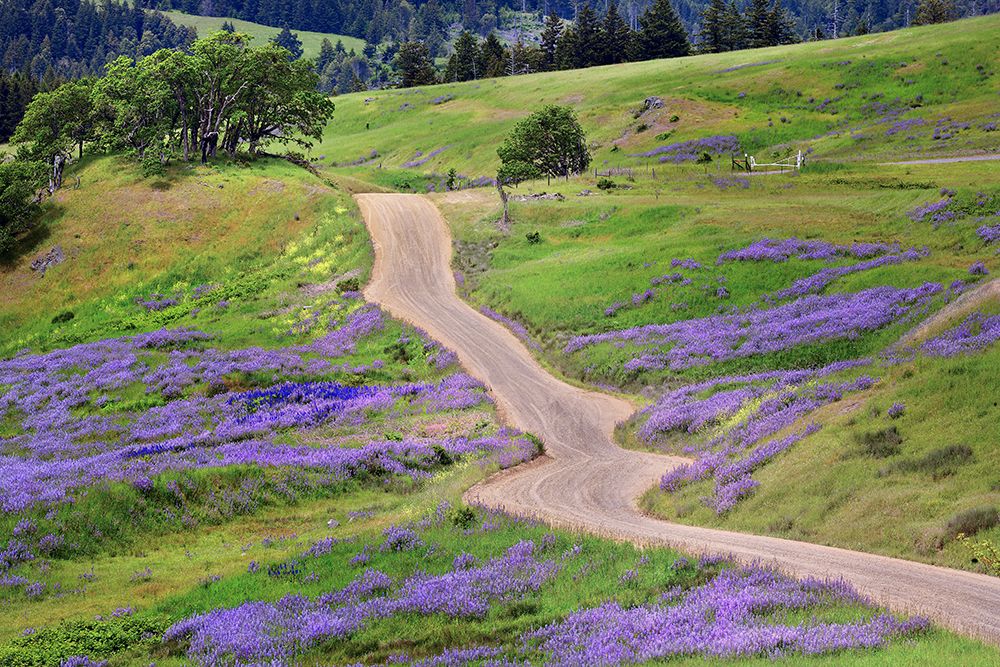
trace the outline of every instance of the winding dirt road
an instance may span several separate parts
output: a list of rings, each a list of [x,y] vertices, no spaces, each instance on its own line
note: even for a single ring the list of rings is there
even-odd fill
[[[450,266],[451,244],[448,226],[430,200],[417,195],[363,194],[356,197],[373,240],[376,259],[371,281],[364,295],[394,315],[421,328],[456,352],[464,368],[488,386],[506,422],[542,438],[547,455],[529,464],[499,473],[468,491],[465,500],[544,520],[556,526],[582,530],[643,545],[670,545],[689,552],[725,555],[741,561],[762,561],[796,576],[842,577],[875,600],[897,611],[923,614],[941,626],[1000,645],[1000,579],[977,574],[801,542],[668,523],[640,514],[636,504],[639,495],[656,483],[665,470],[685,459],[624,450],[615,445],[611,436],[616,423],[629,417],[635,407],[623,400],[571,386],[549,375],[507,329],[477,312],[457,296]]]

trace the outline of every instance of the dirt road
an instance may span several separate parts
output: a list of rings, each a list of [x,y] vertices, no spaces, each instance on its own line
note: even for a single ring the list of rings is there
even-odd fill
[[[976,155],[946,157],[930,158],[921,158],[902,161],[879,163],[883,165],[918,165],[941,164],[987,161],[1000,160],[1000,154],[980,154]]]
[[[539,518],[558,526],[579,529],[640,544],[672,545],[689,552],[725,555],[743,561],[762,561],[797,576],[842,577],[866,594],[896,610],[923,614],[938,624],[1000,645],[1000,579],[992,577],[807,543],[668,523],[642,515],[635,505],[639,495],[656,483],[666,469],[684,460],[620,449],[612,441],[613,426],[633,413],[634,407],[624,400],[570,386],[547,373],[516,338],[502,326],[480,314],[457,297],[450,265],[451,245],[448,227],[433,204],[422,196],[396,194],[363,194],[356,197],[372,236],[376,254],[373,275],[364,295],[397,317],[417,325],[456,352],[467,371],[488,385],[505,421],[542,438],[547,455],[530,464],[496,475],[466,492],[466,500]]]

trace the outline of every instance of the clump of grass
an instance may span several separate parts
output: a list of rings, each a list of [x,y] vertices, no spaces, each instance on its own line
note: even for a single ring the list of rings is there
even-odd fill
[[[880,430],[859,434],[854,437],[860,447],[862,454],[874,458],[886,458],[897,455],[901,452],[902,436],[894,425]]]
[[[929,474],[936,480],[954,474],[958,466],[970,463],[975,459],[971,448],[965,445],[951,445],[934,449],[921,458],[902,461],[897,462],[890,467],[889,471],[912,472],[920,472]]]
[[[994,527],[1000,524],[1000,513],[995,507],[983,506],[962,511],[952,516],[945,525],[944,532],[944,540],[950,540],[955,538],[959,535],[971,536]]]

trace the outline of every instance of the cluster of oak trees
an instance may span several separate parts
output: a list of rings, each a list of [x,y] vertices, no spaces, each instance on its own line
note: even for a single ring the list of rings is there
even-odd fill
[[[219,32],[191,44],[189,53],[165,48],[137,61],[122,56],[110,64],[104,77],[67,82],[50,92],[35,95],[13,137],[25,157],[52,163],[75,149],[82,155],[85,143],[95,144],[100,150],[123,151],[143,160],[151,158],[163,163],[176,156],[188,160],[199,154],[203,163],[222,149],[232,156],[244,146],[251,155],[257,155],[270,141],[306,145],[319,138],[333,112],[334,104],[315,88],[318,77],[309,61],[293,60],[287,50],[273,43],[252,47],[246,34]]]
[[[144,170],[156,172],[174,158],[208,160],[222,150],[232,156],[242,150],[256,157],[272,142],[308,146],[320,138],[335,109],[331,100],[317,89],[318,76],[309,61],[293,60],[289,51],[273,43],[251,48],[246,34],[221,32],[192,43],[188,52],[165,48],[136,61],[123,55],[111,63],[103,77],[75,79],[33,97],[11,139],[18,147],[16,159],[0,162],[0,201],[5,209],[0,217],[0,254],[10,248],[17,234],[24,230],[37,210],[38,191],[48,174],[49,193],[62,186],[63,170],[73,153],[82,156],[85,148],[128,155],[142,161]]]

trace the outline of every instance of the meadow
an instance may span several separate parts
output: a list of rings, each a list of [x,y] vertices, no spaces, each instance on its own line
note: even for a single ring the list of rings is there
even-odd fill
[[[960,154],[987,151],[996,146],[996,36],[1000,23],[996,15],[961,21],[947,29],[931,26],[823,42],[585,69],[568,74],[560,72],[338,96],[338,116],[313,154],[324,156],[323,164],[356,165],[346,172],[374,181],[383,181],[388,170],[432,175],[436,187],[452,167],[467,180],[494,176],[498,162],[495,151],[513,122],[545,104],[569,104],[578,114],[592,147],[594,168],[653,168],[708,151],[727,168],[734,138],[740,152],[755,154],[760,163],[802,151],[809,157],[843,160],[918,157],[928,154]],[[663,107],[646,108],[645,99],[658,96]]]
[[[230,22],[237,31],[252,36],[255,45],[259,45],[278,35],[281,29],[244,20],[187,14],[179,11],[166,11],[165,15],[178,25],[196,28],[199,37],[205,37],[213,32],[221,30],[224,22]],[[348,51],[354,49],[359,54],[364,46],[364,40],[352,36],[299,30],[294,32],[302,43],[303,58],[315,59],[319,55],[322,41],[327,38],[334,46],[340,40]]]
[[[370,267],[370,250],[355,208],[346,193],[284,163],[226,164],[172,172],[163,180],[142,180],[136,169],[111,157],[81,165],[81,187],[62,192],[39,250],[55,242],[78,250],[40,275],[9,269],[2,278],[26,294],[4,306],[16,336],[0,366],[4,533],[0,659],[9,665],[204,664],[261,662],[463,664],[505,659],[538,662],[691,660],[691,654],[735,658],[754,665],[779,646],[791,664],[819,663],[832,653],[839,664],[867,664],[876,655],[916,664],[932,656],[988,665],[995,649],[879,610],[839,582],[798,582],[767,570],[609,542],[461,506],[461,491],[491,472],[535,455],[537,442],[500,426],[485,390],[461,372],[448,351],[363,302],[357,292]],[[655,640],[639,621],[685,628],[738,599],[748,610],[703,630],[717,633],[713,645],[690,645],[688,630]],[[171,249],[155,239],[166,219],[187,233]],[[66,315],[45,327],[42,294]],[[225,224],[234,200],[242,201],[243,224]],[[147,244],[137,244],[130,226],[152,224]],[[74,272],[99,267],[108,272],[90,281],[72,278]],[[117,277],[124,261],[149,268]],[[102,230],[101,242],[85,246],[88,235]],[[609,635],[623,648],[607,655]],[[147,202],[134,210],[121,202]]]
[[[994,239],[1000,192],[994,163],[882,166],[875,161],[994,149],[996,16],[963,22],[961,30],[929,28],[751,52],[338,97],[336,118],[315,154],[320,177],[278,159],[171,167],[164,177],[143,178],[136,166],[115,157],[89,158],[73,166],[38,230],[0,270],[0,606],[0,663],[13,665],[350,664],[997,664],[997,649],[877,608],[840,581],[796,581],[764,568],[602,540],[462,505],[461,492],[493,472],[537,456],[544,443],[503,426],[487,393],[439,343],[363,301],[373,251],[350,192],[378,189],[429,192],[452,225],[459,292],[523,335],[547,367],[574,382],[624,393],[644,407],[617,432],[623,446],[684,453],[695,461],[643,497],[644,508],[671,520],[770,534],[976,569],[955,534],[998,540],[995,411],[999,306],[984,288],[998,264]],[[591,136],[598,169],[633,168],[628,172],[520,185],[509,236],[496,231],[495,146],[512,123],[543,100],[574,104]],[[729,170],[730,135],[760,156],[812,150],[801,175],[750,176]],[[58,245],[64,258],[42,273],[29,265]],[[651,94],[666,100],[666,108],[634,113]],[[469,188],[442,192],[450,167]],[[715,156],[709,165],[691,164],[703,148]]]
[[[568,77],[550,73],[342,98],[322,149],[338,166],[329,173],[380,187],[429,192],[452,226],[459,293],[520,329],[546,366],[574,381],[632,395],[644,409],[618,431],[623,446],[702,456],[715,453],[756,473],[721,479],[708,466],[679,486],[647,493],[643,507],[670,520],[776,535],[972,569],[981,567],[954,538],[959,531],[999,539],[1000,484],[991,465],[998,445],[990,416],[996,394],[996,296],[987,291],[938,323],[936,331],[975,329],[968,352],[932,353],[927,331],[898,345],[910,330],[995,273],[1000,187],[995,161],[895,165],[891,162],[996,152],[996,16],[960,22],[961,30],[919,28],[828,42],[585,70]],[[566,181],[533,181],[513,189],[511,234],[498,232],[499,203],[494,191],[477,185],[497,168],[494,147],[513,122],[544,102],[573,105],[590,140],[594,172]],[[707,412],[703,422],[647,426],[670,397],[691,382],[704,389],[684,404]],[[807,157],[801,173],[749,175],[731,167],[729,154],[748,152],[762,162],[800,152]],[[763,392],[761,373],[814,372],[775,381]],[[731,441],[766,416],[773,421],[753,438]],[[793,394],[798,401],[779,414],[767,412]],[[447,192],[445,173],[457,171],[457,188]],[[644,106],[653,95],[665,102],[662,110]],[[894,403],[905,407],[894,419],[885,414]],[[817,386],[834,392],[817,399]],[[713,160],[694,164],[704,152]]]

